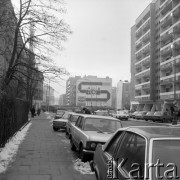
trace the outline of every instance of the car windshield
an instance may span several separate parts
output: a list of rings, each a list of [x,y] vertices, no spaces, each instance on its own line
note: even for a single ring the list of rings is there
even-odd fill
[[[84,126],[84,130],[87,131],[92,131],[107,132],[113,133],[114,132],[118,129],[121,128],[121,124],[120,121],[113,120],[109,119],[95,118],[86,118],[85,124]]]
[[[77,115],[73,115],[72,118],[72,122],[76,122],[79,116]]]
[[[155,140],[153,143],[152,158],[152,162],[153,164],[157,164],[159,159],[160,163],[164,165],[164,167],[161,166],[159,169],[160,169],[160,172],[159,172],[162,176],[168,170],[175,168],[177,172],[177,176],[179,176],[180,178],[180,154],[179,156],[180,148],[180,139],[171,139],[167,140]],[[153,178],[153,179],[157,179],[156,174],[156,168],[152,168]],[[172,173],[168,173],[168,176],[173,176],[172,171],[169,171]],[[167,179],[167,178],[163,176],[163,179]]]
[[[68,119],[69,117],[69,113],[67,112],[65,112],[62,117],[62,119]]]

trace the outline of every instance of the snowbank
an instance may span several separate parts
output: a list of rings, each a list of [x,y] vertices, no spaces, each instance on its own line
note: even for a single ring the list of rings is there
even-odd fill
[[[4,148],[0,149],[0,173],[5,172],[10,162],[14,161],[13,160],[14,155],[16,155],[18,148],[21,143],[25,137],[27,133],[27,132],[30,127],[32,123],[27,124],[21,131],[18,131],[16,135],[7,143],[6,144]]]
[[[94,174],[94,172],[92,172],[90,167],[89,162],[85,162],[85,163],[80,160],[81,159],[75,159],[77,160],[73,161],[74,165],[74,168],[82,174]]]

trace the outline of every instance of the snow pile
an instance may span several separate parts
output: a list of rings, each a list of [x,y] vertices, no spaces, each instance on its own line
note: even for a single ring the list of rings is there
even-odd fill
[[[0,149],[0,173],[5,172],[10,162],[14,161],[13,160],[14,155],[16,154],[19,146],[25,137],[27,133],[27,132],[30,127],[32,123],[30,123],[24,127],[21,131],[18,131],[16,135],[12,137],[12,139],[7,143],[6,144],[4,148]]]
[[[82,174],[94,174],[94,172],[92,172],[90,167],[89,162],[85,162],[85,163],[80,160],[81,159],[76,159],[74,162],[74,168]]]

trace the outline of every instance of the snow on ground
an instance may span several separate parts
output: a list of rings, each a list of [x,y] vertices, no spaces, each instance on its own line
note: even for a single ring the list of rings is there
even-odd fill
[[[92,172],[90,167],[89,162],[85,162],[85,163],[80,160],[81,159],[75,159],[77,160],[73,161],[74,165],[74,168],[82,174],[94,174],[94,172]]]
[[[30,127],[32,123],[30,123],[26,125],[22,130],[17,132],[17,134],[12,137],[8,143],[6,143],[5,147],[1,149],[0,150],[0,173],[5,172],[10,162],[14,161],[13,160],[14,155],[16,155],[18,148],[21,143],[24,139],[26,135],[28,130]]]

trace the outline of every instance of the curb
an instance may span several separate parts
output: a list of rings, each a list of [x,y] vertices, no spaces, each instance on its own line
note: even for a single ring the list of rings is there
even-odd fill
[[[18,130],[21,131],[31,122],[31,121],[30,117],[27,122]],[[17,130],[17,132],[18,132],[18,131]]]
[[[141,120],[137,120],[132,118],[128,119],[131,121],[136,121],[137,122],[141,121],[142,122],[146,122],[150,124],[158,124],[164,126],[162,125],[169,126],[175,126],[170,123],[161,123],[150,121]],[[180,124],[179,125],[180,127]],[[177,125],[176,124],[176,126],[177,126]]]

